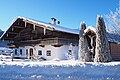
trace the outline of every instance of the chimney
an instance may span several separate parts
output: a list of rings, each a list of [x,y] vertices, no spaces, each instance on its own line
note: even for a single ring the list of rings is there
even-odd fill
[[[51,24],[56,24],[56,19],[55,18],[51,18],[52,21]]]
[[[56,22],[59,24],[60,24],[60,21]]]

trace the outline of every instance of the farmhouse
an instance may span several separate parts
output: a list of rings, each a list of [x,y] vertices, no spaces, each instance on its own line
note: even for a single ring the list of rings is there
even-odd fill
[[[70,29],[60,26],[56,24],[56,19],[54,18],[52,18],[52,22],[51,23],[47,23],[26,18],[22,17],[17,17],[10,26],[8,30],[2,35],[1,39],[4,40],[8,40],[11,42],[7,45],[10,46],[8,47],[15,48],[14,56],[17,57],[21,57],[21,58],[25,57],[26,58],[30,58],[30,59],[34,56],[41,57],[48,60],[54,59],[58,59],[62,60],[63,59],[67,59],[67,57],[66,57],[68,52],[73,52],[73,51],[69,50],[71,45],[69,44],[72,44],[73,48],[75,56],[77,57],[78,47],[78,43],[79,35],[78,37],[79,30],[74,29]]]
[[[41,22],[43,21],[37,21],[35,20],[22,17],[17,17],[12,23],[6,32],[5,31],[1,38],[3,40],[9,40],[9,42],[8,47],[16,49],[14,51],[14,57],[19,58],[24,58],[33,59],[35,56],[35,60],[37,58],[47,59],[48,60],[57,59],[61,60],[66,59],[68,59],[69,54],[70,55],[76,59],[77,59],[78,55],[79,34],[79,29],[71,29],[60,26],[60,22],[56,23],[56,19],[51,17],[52,21],[51,23]],[[114,61],[115,60],[120,60],[120,46],[119,44],[120,40],[120,36],[119,36],[115,34],[107,33],[108,41],[109,41],[110,53]],[[86,34],[90,53],[90,54],[94,59],[95,52],[95,48],[96,42],[95,44],[96,36],[96,29],[93,27],[89,26],[84,32]]]

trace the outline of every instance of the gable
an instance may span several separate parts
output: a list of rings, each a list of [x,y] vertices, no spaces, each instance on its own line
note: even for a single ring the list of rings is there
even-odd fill
[[[6,32],[2,35],[1,39],[8,40],[18,40],[22,39],[22,40],[26,39],[29,40],[34,38],[35,39],[39,39],[46,38],[55,37],[66,38],[64,37],[74,39],[78,39],[78,31],[80,30],[66,28],[61,26],[51,24],[43,22],[38,21],[40,22],[34,20],[22,17],[19,17],[15,19]]]

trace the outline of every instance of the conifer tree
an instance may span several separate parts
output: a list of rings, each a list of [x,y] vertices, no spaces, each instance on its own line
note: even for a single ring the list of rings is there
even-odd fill
[[[85,23],[81,23],[80,26],[79,40],[79,53],[78,57],[79,61],[84,62],[85,61],[89,61],[88,50],[88,45],[86,37],[84,31],[86,28],[86,24]]]
[[[110,57],[109,45],[106,34],[106,29],[104,21],[102,17],[100,16],[97,17],[96,31],[96,52],[95,50],[96,54],[95,52],[95,57],[94,61],[97,62],[108,62],[112,60],[111,55]]]

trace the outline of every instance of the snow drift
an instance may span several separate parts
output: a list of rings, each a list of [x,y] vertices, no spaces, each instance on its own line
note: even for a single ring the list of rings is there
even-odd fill
[[[21,61],[17,61],[18,60],[11,62],[12,61],[8,62],[0,61],[0,79],[4,80],[8,79],[17,80],[15,79],[30,80],[37,80],[35,79],[44,80],[63,80],[61,79],[68,80],[100,80],[119,80],[120,78],[119,74],[120,72],[120,62],[101,63],[91,63],[89,62],[85,64],[84,63],[80,63],[77,61],[68,60],[66,61],[26,61],[28,60]]]

